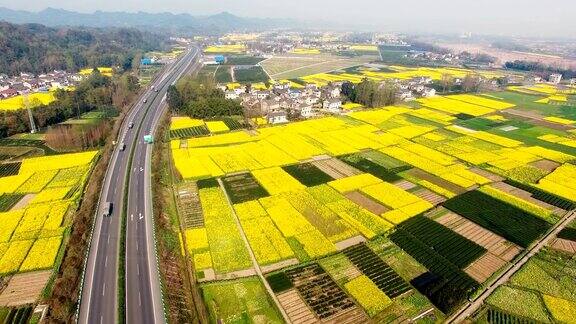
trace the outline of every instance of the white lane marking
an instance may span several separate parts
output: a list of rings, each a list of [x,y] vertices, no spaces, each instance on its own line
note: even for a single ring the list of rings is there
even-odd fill
[[[136,249],[138,252],[138,248],[139,244],[138,246],[138,241],[136,241]]]
[[[103,289],[102,296],[105,296],[106,287],[106,283],[103,283]]]
[[[131,214],[130,219],[132,222],[133,220],[133,216],[135,215]]]
[[[110,234],[108,234],[107,240],[107,244],[109,244],[110,236]]]
[[[103,315],[101,315],[100,322],[102,324],[103,322]]]
[[[140,307],[142,303],[141,302],[141,294],[139,291],[139,305]]]
[[[107,263],[108,257],[107,255],[105,258],[105,269],[107,267]]]
[[[137,264],[137,275],[140,276],[139,264]]]

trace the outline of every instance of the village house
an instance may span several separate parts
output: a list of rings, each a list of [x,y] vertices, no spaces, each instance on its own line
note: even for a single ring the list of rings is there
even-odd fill
[[[562,74],[558,74],[554,73],[556,74],[551,74],[549,77],[549,82],[555,84],[559,84],[561,82],[562,78]]]
[[[238,99],[239,95],[239,94],[234,91],[227,90],[226,92],[225,90],[225,99],[229,99],[233,100]]]
[[[342,103],[340,99],[332,98],[323,101],[323,109],[328,112],[337,114],[341,112],[342,107]]]
[[[287,113],[284,111],[277,111],[275,112],[271,112],[266,115],[266,119],[269,125],[270,124],[275,124],[286,123],[288,122]]]

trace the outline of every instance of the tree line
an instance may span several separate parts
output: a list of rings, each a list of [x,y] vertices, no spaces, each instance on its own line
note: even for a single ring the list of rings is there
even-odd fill
[[[87,67],[110,66],[117,66],[125,70],[132,68],[139,59],[142,52],[161,49],[165,44],[166,39],[158,35],[129,28],[106,28],[102,29],[81,27],[72,27],[52,28],[37,24],[30,24],[18,25],[0,21],[0,52],[2,56],[0,63],[0,73],[11,75],[16,75],[22,72],[38,74],[55,70],[66,70],[72,72]]]
[[[389,82],[383,82],[383,83],[372,81],[366,78],[364,78],[359,84],[355,85],[350,82],[344,82],[342,86],[342,94],[348,98],[351,102],[358,103],[370,108],[374,108],[392,105],[397,102],[397,86]]]
[[[176,113],[186,115],[193,118],[206,119],[225,116],[242,115],[243,111],[242,105],[238,101],[226,99],[223,91],[217,88],[213,80],[209,78],[202,79],[188,76],[180,79],[176,84],[169,87],[167,93],[167,102],[171,110]]]
[[[542,63],[538,62],[521,60],[516,60],[504,63],[506,68],[516,70],[533,72],[543,77],[547,77],[551,74],[555,73],[562,74],[565,79],[576,78],[576,70],[572,69],[568,69],[546,65]]]

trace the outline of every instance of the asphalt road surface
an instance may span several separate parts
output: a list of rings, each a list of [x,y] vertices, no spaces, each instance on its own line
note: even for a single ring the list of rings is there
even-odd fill
[[[150,170],[151,145],[145,144],[143,139],[144,135],[153,134],[159,120],[165,108],[165,97],[167,88],[185,73],[198,67],[200,54],[198,48],[192,47],[189,51],[165,69],[163,73],[143,95],[124,120],[117,142],[125,144],[125,150],[120,150],[121,145],[117,145],[109,163],[101,193],[83,281],[78,319],[78,323],[116,323],[118,318],[118,274],[121,222],[125,184],[128,182],[125,273],[126,296],[125,313],[127,323],[165,323],[155,249],[151,201]],[[104,202],[113,202],[113,209],[110,217],[103,217]],[[134,123],[133,127],[129,128],[130,121]]]

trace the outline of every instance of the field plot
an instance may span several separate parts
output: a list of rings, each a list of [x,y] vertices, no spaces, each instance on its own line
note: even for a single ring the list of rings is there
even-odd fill
[[[210,134],[210,132],[206,126],[202,125],[203,126],[198,126],[183,128],[172,130],[170,132],[170,137],[171,139],[180,138],[187,138],[192,137],[205,136]]]
[[[6,212],[12,209],[25,195],[23,194],[0,194],[0,212]]]
[[[262,187],[250,173],[242,173],[244,174],[232,175],[221,178],[227,192],[233,204],[235,204],[257,199],[269,196],[268,192]]]
[[[223,274],[239,270],[250,268],[252,265],[242,237],[232,215],[223,192],[218,187],[199,189],[200,199],[204,213],[206,228],[206,233],[208,240],[213,267],[217,274]]]
[[[15,162],[11,163],[8,163],[0,164],[0,177],[10,176],[18,174],[21,164],[21,162]]]
[[[236,82],[244,83],[248,83],[265,82],[269,80],[268,76],[261,66],[255,66],[248,68],[234,68],[234,77]]]
[[[551,225],[543,220],[513,206],[478,191],[470,191],[445,202],[444,206],[452,211],[469,219],[479,225],[495,233],[524,248],[543,234]]]
[[[208,310],[212,323],[222,322],[227,323],[242,323],[251,322],[255,319],[258,319],[265,323],[282,323],[282,317],[278,312],[259,279],[255,278],[246,278],[237,280],[218,283],[206,284],[201,286],[202,294]]]
[[[379,178],[384,181],[390,182],[394,182],[403,179],[401,177],[396,174],[410,169],[410,166],[402,166],[394,168],[387,168],[384,166],[370,160],[361,155],[354,154],[340,157],[340,159],[358,169],[364,172],[369,173]]]
[[[344,253],[357,268],[373,282],[384,293],[390,298],[394,298],[407,292],[411,289],[410,285],[406,282],[391,268],[363,243],[344,250]]]
[[[374,56],[363,56],[351,58],[345,58],[340,56],[324,55],[297,55],[293,56],[279,56],[271,58],[259,63],[268,73],[274,80],[287,79],[294,79],[309,75],[328,72],[347,68],[364,64],[374,59]]]
[[[292,165],[283,167],[284,170],[299,181],[305,186],[310,187],[326,183],[335,179],[322,171],[317,167],[311,163],[301,163],[303,164]]]
[[[420,263],[431,270],[411,280],[412,285],[429,298],[432,303],[445,313],[449,312],[459,305],[467,298],[467,294],[478,287],[478,283],[458,267],[446,258],[447,257],[461,265],[466,265],[474,260],[473,256],[479,256],[484,252],[483,248],[445,228],[435,227],[439,236],[435,238],[430,236],[424,238],[430,245],[422,241],[412,233],[418,234],[421,229],[417,227],[424,223],[422,216],[408,220],[406,228],[399,226],[397,230],[390,235],[391,240]],[[452,237],[456,244],[462,244],[466,249],[462,251],[456,251],[450,249],[441,242],[443,234]],[[443,247],[445,256],[436,251],[433,246]],[[458,255],[462,255],[463,259],[458,259]],[[430,220],[427,224],[434,223]]]
[[[543,250],[529,260],[511,279],[507,285],[501,287],[487,299],[487,303],[491,308],[496,309],[517,317],[539,322],[563,322],[567,323],[573,321],[576,302],[576,287],[573,280],[576,269],[576,264],[574,258],[570,258],[569,255],[551,250]]]
[[[345,293],[318,264],[312,264],[302,267],[289,270],[285,272],[287,276],[304,301],[313,311],[316,317],[320,320],[325,321],[354,310],[356,307],[354,303]]]
[[[330,159],[317,161],[311,162],[311,163],[330,176],[335,179],[338,179],[355,175],[361,174],[362,172],[350,166],[343,162],[333,158]]]
[[[30,272],[16,275],[9,279],[7,286],[0,295],[0,306],[16,306],[33,303],[37,301],[38,297],[49,279],[51,275],[52,271],[38,271],[34,272]]]

